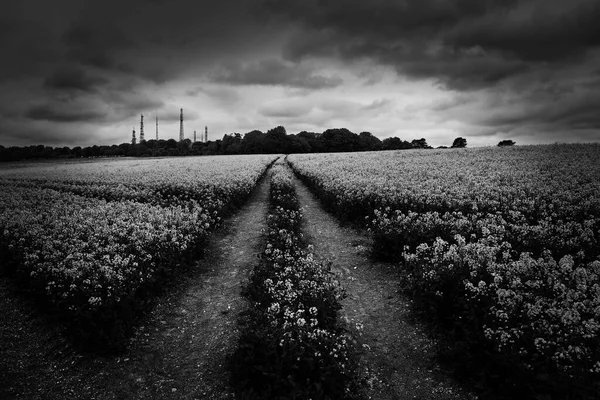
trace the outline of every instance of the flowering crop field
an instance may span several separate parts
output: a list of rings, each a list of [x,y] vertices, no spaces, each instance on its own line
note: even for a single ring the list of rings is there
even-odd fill
[[[202,249],[203,242],[232,205],[241,203],[249,194],[276,156],[224,156],[150,160],[116,160],[87,163],[26,164],[21,167],[0,169],[0,263],[9,274],[13,274],[29,290],[50,302],[72,322],[79,336],[110,344],[119,342],[124,335],[133,311],[172,275]]]
[[[470,343],[484,346],[500,364],[509,365],[519,374],[530,377],[555,390],[579,391],[584,397],[599,391],[600,371],[600,145],[560,145],[421,151],[417,150],[369,153],[291,155],[288,159],[295,172],[318,196],[325,206],[342,218],[369,229],[373,236],[373,253],[397,260],[405,288],[430,315]]]
[[[98,161],[85,163],[47,163],[43,164],[29,163],[20,168],[10,168],[0,169],[0,185],[46,188],[80,195],[108,200],[128,200],[165,206],[180,205],[194,202],[211,211],[220,209],[228,201],[235,201],[251,191],[258,177],[262,175],[268,165],[277,157],[269,155],[251,155],[247,156],[222,156],[193,158],[135,159]]]

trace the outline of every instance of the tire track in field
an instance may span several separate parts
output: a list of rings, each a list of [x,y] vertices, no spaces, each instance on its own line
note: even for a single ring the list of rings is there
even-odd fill
[[[14,352],[5,351],[7,335],[0,335],[0,356],[8,355],[13,358],[4,361],[10,370],[11,387],[0,392],[2,398],[55,399],[230,399],[235,397],[229,386],[229,371],[226,359],[237,347],[239,313],[245,311],[248,306],[240,291],[256,261],[256,256],[264,248],[262,229],[266,227],[269,182],[266,176],[259,184],[245,205],[223,224],[222,228],[211,235],[203,258],[196,263],[199,271],[182,278],[181,284],[158,299],[157,305],[133,337],[127,351],[118,357],[80,356],[59,337],[44,333],[43,318],[28,317],[22,309],[10,319],[12,325],[21,325],[7,327],[6,332],[27,332],[25,341],[12,334],[10,347],[20,347]],[[4,298],[7,293],[0,289],[0,296]]]
[[[341,226],[331,215],[324,211],[319,202],[304,184],[295,178],[297,193],[304,215],[304,231],[308,240],[314,247],[314,253],[317,259],[333,261],[332,267],[349,296],[343,301],[342,317],[349,321],[352,328],[357,322],[363,325],[362,334],[358,341],[364,345],[360,355],[360,377],[363,384],[365,398],[389,400],[396,399],[468,399],[474,397],[465,393],[442,369],[435,361],[435,347],[423,328],[409,321],[411,302],[399,292],[399,280],[393,264],[373,261],[369,256],[370,238],[351,228]]]

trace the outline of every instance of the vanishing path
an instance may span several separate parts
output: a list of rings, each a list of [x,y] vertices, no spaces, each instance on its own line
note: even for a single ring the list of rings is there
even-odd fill
[[[229,371],[226,364],[227,356],[236,349],[238,337],[238,314],[249,306],[241,294],[241,287],[246,281],[264,245],[261,229],[266,228],[269,181],[265,176],[244,206],[233,216],[224,222],[223,227],[211,236],[204,257],[196,263],[199,271],[184,278],[182,283],[158,300],[157,306],[132,338],[128,350],[119,357],[78,356],[56,333],[48,330],[43,320],[30,314],[26,306],[8,296],[6,284],[0,284],[0,312],[5,322],[0,322],[0,371],[1,379],[0,398],[53,399],[223,399],[235,398],[229,386]]]
[[[342,286],[346,288],[348,296],[343,302],[342,317],[350,321],[350,326],[360,322],[364,326],[359,342],[366,345],[361,353],[360,376],[365,381],[363,394],[366,398],[387,400],[406,399],[472,399],[447,376],[436,362],[434,344],[428,337],[424,329],[410,322],[410,301],[399,292],[399,280],[393,264],[373,261],[369,256],[370,239],[352,228],[342,227],[331,215],[324,211],[320,203],[300,180],[295,179],[297,194],[304,213],[304,231],[317,259],[333,261],[332,270],[338,274]]]

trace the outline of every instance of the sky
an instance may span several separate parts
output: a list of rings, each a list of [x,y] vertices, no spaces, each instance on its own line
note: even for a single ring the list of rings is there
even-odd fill
[[[406,140],[425,137],[431,146],[450,145],[455,137],[466,137],[469,147],[493,145],[507,138],[519,143],[600,142],[600,2],[596,0],[301,0],[222,0],[216,1],[168,0],[21,0],[4,3],[0,15],[0,146],[40,145],[65,146],[112,145],[130,141],[133,128],[139,137],[140,114],[144,114],[146,140],[156,137],[155,118],[159,119],[159,139],[179,138],[179,110],[183,107],[185,136],[191,138],[207,126],[210,140],[220,139],[225,134],[284,126],[288,133],[321,132],[330,128],[347,128],[356,133],[367,131],[382,139],[393,136]]]

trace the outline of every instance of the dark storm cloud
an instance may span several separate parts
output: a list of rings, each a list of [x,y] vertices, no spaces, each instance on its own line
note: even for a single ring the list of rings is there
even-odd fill
[[[532,70],[519,79],[530,83],[512,82],[519,87],[509,91],[504,84],[502,91],[456,92],[451,97],[431,103],[429,108],[441,123],[464,120],[474,127],[468,134],[475,136],[493,135],[498,132],[529,132],[536,135],[538,141],[546,137],[550,141],[571,139],[588,140],[592,138],[596,140],[600,139],[600,115],[597,111],[600,107],[600,79],[584,73],[587,68],[582,68],[583,72],[563,71],[558,76],[556,71],[546,77],[544,73],[537,74]],[[591,136],[590,131],[596,131],[596,137]],[[560,140],[559,131],[566,137]]]
[[[37,105],[31,108],[26,112],[25,116],[30,119],[35,120],[42,120],[56,122],[92,122],[104,120],[107,116],[106,113],[93,109],[75,109],[68,104],[54,103],[50,104]]]
[[[62,0],[55,2],[44,2],[37,0],[23,0],[4,4],[0,16],[0,47],[4,50],[0,68],[0,81],[17,77],[31,77],[48,76],[48,71],[65,62],[88,69],[99,69],[107,73],[122,74],[144,78],[156,84],[162,84],[178,78],[192,68],[202,74],[225,58],[238,58],[245,52],[252,54],[256,48],[270,43],[273,39],[272,32],[256,20],[249,10],[249,3],[235,0],[223,0],[207,4],[189,0],[180,0],[173,2],[138,0],[125,1],[119,0],[92,1]]]
[[[86,92],[93,92],[97,87],[108,83],[108,80],[102,77],[90,75],[80,68],[70,66],[68,67],[60,68],[44,80],[44,87],[54,90],[78,90]]]
[[[600,94],[596,91],[582,91],[565,96],[560,102],[554,101],[550,98],[542,96],[533,96],[525,107],[520,107],[509,112],[485,116],[484,123],[489,126],[510,127],[520,126],[526,124],[547,124],[551,125],[555,128],[562,128],[566,130],[581,129],[588,129],[600,127],[600,113],[597,112],[600,107]],[[596,89],[600,89],[600,84]]]
[[[600,46],[600,3],[590,0],[568,1],[558,1],[527,1],[519,3],[507,13],[488,13],[480,19],[469,21],[456,27],[447,39],[450,44],[460,48],[478,46],[485,49],[492,49],[529,61],[555,61],[584,54],[590,48]]]
[[[133,69],[125,63],[116,60],[114,54],[116,51],[129,48],[134,46],[134,41],[117,25],[108,20],[103,21],[91,21],[84,23],[80,21],[74,21],[66,30],[62,36],[62,41],[67,48],[66,57],[71,60],[78,62],[82,64],[103,69],[115,69],[123,71],[128,71]]]
[[[137,94],[119,94],[105,98],[106,104],[113,104],[114,108],[122,113],[124,117],[137,114],[146,111],[151,111],[163,108],[165,104],[162,100],[150,98],[146,96]]]
[[[77,91],[68,96],[57,95],[28,108],[22,113],[23,117],[31,120],[42,121],[42,120],[76,125],[82,122],[99,123],[97,124],[117,123],[129,120],[133,117],[138,117],[142,113],[157,112],[165,107],[164,102],[136,92],[123,92],[107,90],[100,93],[93,93]]]
[[[437,104],[433,110],[450,117],[443,120],[464,121],[479,124],[483,129],[510,131],[527,126],[550,130],[561,129],[570,132],[600,129],[599,105],[600,99],[597,82],[588,78],[597,76],[600,54],[600,2],[593,0],[511,0],[507,1],[477,0],[444,1],[436,0],[387,0],[361,1],[307,0],[301,2],[266,0],[261,3],[262,12],[275,18],[284,17],[288,23],[295,23],[300,27],[285,45],[284,56],[294,62],[316,59],[366,60],[394,68],[398,75],[412,79],[431,79],[444,89],[466,93],[472,100],[461,98],[458,104]],[[504,98],[495,105],[491,99]]]
[[[289,41],[285,54],[294,61],[313,56],[330,56],[354,59],[365,57],[394,66],[400,73],[420,78],[425,77],[437,78],[450,88],[465,89],[473,87],[486,87],[527,70],[539,62],[557,63],[585,56],[586,51],[600,45],[600,3],[593,0],[561,1],[556,0],[494,1],[469,0],[449,1],[430,0],[406,1],[379,0],[368,2],[353,0],[341,2],[330,0],[311,0],[299,2],[267,0],[262,5],[269,11],[299,22],[306,28]]]
[[[97,139],[90,142],[86,141],[87,138],[82,135],[83,130],[80,123],[78,127],[71,126],[63,127],[62,124],[50,123],[46,120],[34,121],[26,126],[21,124],[17,124],[12,121],[2,121],[0,118],[0,134],[2,137],[3,145],[35,145],[42,144],[55,146],[55,145],[72,147],[77,145],[98,144]]]
[[[226,127],[241,118],[254,123],[272,119],[323,126],[361,120],[359,124],[380,123],[383,132],[402,118],[418,120],[419,113],[427,114],[440,123],[451,121],[491,131],[507,131],[525,125],[587,130],[600,126],[595,114],[599,105],[596,82],[600,79],[599,1],[595,0],[402,0],[300,0],[222,0],[215,2],[148,0],[61,0],[57,1],[23,0],[8,2],[0,14],[0,113],[3,127],[19,133],[35,132],[45,139],[44,123],[52,127],[52,133],[67,140],[62,130],[74,135],[80,125],[102,134],[138,122],[141,113],[177,123],[182,105],[187,119],[194,120],[193,108],[202,109],[202,119],[211,118]],[[424,87],[435,99],[450,98],[456,91],[469,97],[455,104],[434,103],[434,109],[424,110],[416,91],[414,113],[402,113],[404,88]],[[402,78],[390,76],[390,70]],[[245,116],[229,117],[237,112]]]
[[[298,61],[311,57],[331,57],[354,60],[366,58],[394,67],[399,74],[422,79],[433,78],[449,89],[465,90],[492,86],[506,78],[517,75],[531,68],[530,64],[516,58],[506,58],[500,54],[489,54],[479,48],[457,49],[434,42],[429,42],[419,39],[402,41],[397,39],[388,44],[375,37],[350,37],[331,30],[326,30],[295,37],[289,42],[284,54],[290,59]]]
[[[260,41],[263,37],[254,33],[263,31],[248,14],[246,5],[233,0],[223,0],[217,3],[203,4],[190,0],[171,2],[136,0],[106,0],[101,2],[66,0],[54,2],[42,2],[38,0],[24,0],[3,5],[0,17],[0,44],[3,50],[3,61],[0,65],[0,79],[16,76],[35,76],[39,72],[47,73],[48,64],[69,62],[74,65],[140,76],[157,83],[162,83],[174,78],[182,71],[201,58],[209,62],[213,56],[220,53],[227,54],[247,44],[252,50],[254,40]]]
[[[57,48],[57,44],[52,38],[52,32],[43,29],[28,21],[8,21],[0,16],[0,47],[2,51],[0,66],[0,82],[30,77],[44,72],[48,65],[60,57],[60,52]]]
[[[340,77],[334,76],[331,77],[320,75],[310,68],[302,65],[282,61],[274,58],[271,58],[255,62],[245,63],[232,63],[221,68],[213,76],[214,81],[239,85],[279,85],[298,88],[315,89],[332,88],[340,85],[344,82]]]

